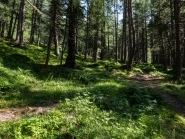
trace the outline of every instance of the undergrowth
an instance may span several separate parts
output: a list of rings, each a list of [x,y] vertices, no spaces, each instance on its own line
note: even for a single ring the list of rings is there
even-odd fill
[[[77,57],[77,69],[59,68],[60,59],[52,54],[49,69],[44,69],[44,62],[46,49],[38,46],[29,46],[23,49],[10,47],[6,41],[0,39],[0,68],[0,108],[11,108],[31,106],[37,106],[50,105],[54,103],[58,103],[58,107],[47,112],[47,114],[22,117],[20,120],[0,124],[0,138],[30,139],[34,138],[41,139],[55,139],[59,138],[68,139],[125,139],[132,139],[155,138],[168,139],[166,138],[183,139],[185,136],[185,130],[184,117],[171,111],[163,101],[160,92],[156,92],[157,89],[145,88],[139,87],[125,81],[118,76],[128,76],[133,73],[123,72],[127,66],[111,61],[99,61],[96,63],[84,62],[82,56]],[[135,65],[135,73],[143,73],[148,70],[156,73],[160,72],[160,76],[164,76],[154,65],[140,67]],[[178,90],[184,90],[183,84]],[[166,88],[171,88],[167,86]]]

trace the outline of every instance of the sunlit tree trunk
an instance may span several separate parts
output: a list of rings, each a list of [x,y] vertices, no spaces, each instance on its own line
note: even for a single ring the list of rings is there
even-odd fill
[[[89,40],[89,0],[86,0],[87,6],[87,15],[86,28],[86,42],[85,46],[86,44],[85,49],[85,53],[84,58],[86,61],[87,57],[88,50]]]
[[[57,56],[60,56],[59,46],[58,33],[56,29],[56,28],[55,26],[54,33],[54,38],[55,50],[54,54]]]
[[[127,49],[126,44],[127,44],[126,41],[126,27],[127,13],[127,8],[126,10],[127,6],[127,0],[124,0],[124,5],[123,20],[122,35],[122,40],[121,55],[121,62],[125,64],[126,62],[126,53],[127,55],[126,50],[127,50],[126,47]]]
[[[15,37],[14,36],[15,31],[18,18],[18,14],[17,12],[15,17],[13,26],[11,34],[11,38]]]
[[[132,14],[132,0],[129,0],[128,3],[128,13],[129,21],[130,25],[129,26],[130,30],[129,33],[133,33],[129,35],[130,39],[129,38],[130,42],[130,53],[127,65],[127,71],[131,71],[133,67],[133,62],[136,48],[135,37],[135,31],[133,19]]]
[[[94,45],[93,58],[93,62],[96,62],[97,61],[98,47],[98,41],[99,35],[98,37],[99,33],[98,34],[99,29],[98,31],[99,27],[98,23],[95,24],[96,30],[96,31],[94,35]],[[98,21],[98,20],[97,19],[97,21]]]

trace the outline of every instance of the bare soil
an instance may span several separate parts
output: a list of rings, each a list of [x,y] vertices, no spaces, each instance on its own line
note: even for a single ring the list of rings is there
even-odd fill
[[[46,114],[48,110],[50,110],[56,107],[57,105],[58,104],[54,104],[50,106],[35,107],[31,107],[29,106],[22,108],[15,108],[7,109],[9,108],[5,109],[0,109],[0,123],[3,123],[9,121],[14,121],[19,119],[25,116],[29,116],[41,114]]]

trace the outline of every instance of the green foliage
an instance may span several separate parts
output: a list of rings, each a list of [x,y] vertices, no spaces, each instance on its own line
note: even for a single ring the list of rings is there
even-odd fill
[[[125,86],[124,87],[120,87],[116,90],[110,88],[116,88],[116,86],[110,86],[112,85],[107,86],[107,90],[105,89],[102,91],[98,88],[97,90],[100,92],[108,92],[109,93],[101,94],[101,93],[97,95],[95,101],[98,106],[103,109],[107,110],[111,110],[119,113],[124,116],[131,118],[135,118],[140,116],[153,113],[157,112],[157,107],[162,104],[162,99],[159,94],[155,93],[154,91],[149,88],[143,89],[144,88],[141,89],[136,86],[134,86],[130,84],[125,84]]]
[[[155,65],[151,64],[144,63],[140,63],[135,65],[136,68],[140,68],[142,71],[139,72],[154,72],[160,69],[158,68],[156,68]]]
[[[45,49],[41,47],[32,46],[22,49],[8,46],[8,42],[1,40],[0,44],[0,108],[10,108],[30,106],[37,106],[50,105],[54,103],[59,103],[58,107],[42,115],[26,116],[19,120],[0,124],[0,138],[30,139],[35,138],[40,139],[49,138],[53,139],[58,138],[75,138],[79,139],[84,138],[92,139],[97,138],[104,139],[120,139],[127,138],[131,139],[136,138],[184,138],[185,134],[185,118],[172,112],[166,106],[162,99],[160,93],[163,91],[149,88],[141,88],[125,81],[121,76],[128,76],[129,73],[123,71],[126,67],[123,65],[109,61],[99,61],[95,63],[86,62],[82,61],[81,56],[77,56],[79,66],[75,69],[62,68],[61,69],[57,66],[59,59],[53,55],[51,55],[51,64],[46,70],[44,67]],[[184,91],[184,84],[174,89]],[[147,69],[151,69],[157,72],[158,68],[154,69],[152,65],[148,65]],[[166,89],[172,90],[175,87],[166,86]],[[144,66],[142,67],[137,66],[138,70],[143,71]]]
[[[18,121],[11,123],[6,123],[0,126],[1,127],[0,136],[3,138],[7,137],[12,138],[68,138],[66,137],[75,138],[116,138],[120,139],[125,138],[162,138],[169,137],[174,134],[174,136],[179,137],[183,137],[175,134],[172,129],[166,129],[167,120],[173,127],[173,120],[181,119],[181,121],[184,120],[182,117],[176,117],[171,113],[165,109],[161,109],[161,112],[156,114],[144,115],[141,116],[136,119],[129,118],[125,118],[118,114],[112,111],[103,111],[93,103],[92,98],[90,94],[84,92],[83,95],[79,95],[75,98],[71,100],[66,98],[65,103],[61,103],[56,110],[51,111],[46,115],[42,115],[31,117],[26,117]],[[176,125],[184,124],[179,121]],[[181,134],[184,134],[182,130],[181,130]],[[178,131],[177,127],[175,130]],[[181,126],[183,130],[184,128]]]
[[[172,83],[166,83],[162,85],[163,89],[168,92],[174,95],[175,95],[181,99],[185,101],[185,85],[184,84]]]

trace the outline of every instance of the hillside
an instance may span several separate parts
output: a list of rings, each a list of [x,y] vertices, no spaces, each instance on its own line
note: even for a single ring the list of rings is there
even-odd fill
[[[75,69],[70,69],[63,67],[59,68],[60,58],[52,54],[48,68],[47,70],[44,65],[47,48],[30,45],[23,48],[14,47],[14,44],[0,38],[0,115],[11,117],[11,113],[13,118],[2,118],[0,122],[0,138],[12,138],[19,139],[23,138],[30,139],[34,138],[41,139],[47,138],[55,139],[59,138],[70,139],[110,139],[137,138],[141,139],[146,138],[157,138],[166,139],[170,138],[179,139],[185,139],[185,120],[184,109],[180,110],[176,110],[175,104],[183,108],[185,97],[185,85],[171,80],[172,74],[170,68],[167,73],[163,71],[160,65],[145,64],[141,63],[134,66],[133,72],[126,72],[126,65],[114,62],[114,60],[104,61],[99,60],[94,64],[90,58],[85,62],[82,55],[77,55],[77,65]],[[176,103],[178,100],[179,104]]]

